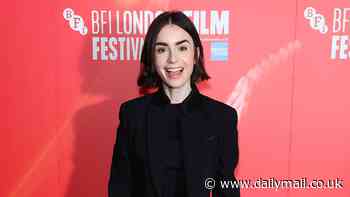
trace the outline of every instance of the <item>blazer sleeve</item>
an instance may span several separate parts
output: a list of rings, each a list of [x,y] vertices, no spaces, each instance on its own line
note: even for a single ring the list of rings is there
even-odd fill
[[[108,186],[108,197],[119,197],[121,196],[126,197],[131,197],[131,172],[128,143],[129,144],[128,134],[127,119],[125,104],[124,103],[120,105],[119,114],[119,124],[117,129],[117,133],[116,142],[114,146],[113,152],[112,161]]]
[[[235,177],[234,172],[238,163],[239,155],[238,142],[237,119],[237,113],[235,109],[231,108],[229,115],[224,118],[225,122],[224,126],[223,133],[220,140],[221,141],[220,145],[219,162],[217,173],[216,187],[213,191],[213,197],[240,197],[240,190],[239,185],[236,185],[237,181]],[[226,188],[222,187],[223,183],[219,181],[227,181],[228,187]]]

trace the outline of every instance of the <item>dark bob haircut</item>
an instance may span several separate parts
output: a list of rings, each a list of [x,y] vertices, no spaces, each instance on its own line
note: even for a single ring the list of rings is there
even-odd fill
[[[166,25],[170,24],[174,24],[180,27],[184,30],[191,36],[194,43],[195,57],[195,62],[193,70],[191,77],[191,83],[195,83],[206,80],[210,79],[204,67],[203,48],[200,39],[199,35],[194,25],[190,19],[184,14],[180,11],[168,11],[162,13],[154,19],[149,28],[145,37],[144,43],[141,56],[140,65],[140,72],[137,81],[137,85],[142,89],[155,88],[159,88],[163,82],[157,73],[155,66],[155,45],[157,37],[162,28]],[[199,48],[199,54],[197,54],[197,48]]]

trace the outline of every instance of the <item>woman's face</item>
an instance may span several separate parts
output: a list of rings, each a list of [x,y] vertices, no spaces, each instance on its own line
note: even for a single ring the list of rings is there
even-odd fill
[[[195,49],[193,41],[190,35],[184,30],[180,27],[174,24],[170,24],[163,27],[159,33],[156,40],[155,51],[155,63],[156,69],[158,74],[162,80],[168,87],[173,88],[179,88],[185,85],[189,85],[191,81],[191,76],[195,62],[194,57],[195,53]]]

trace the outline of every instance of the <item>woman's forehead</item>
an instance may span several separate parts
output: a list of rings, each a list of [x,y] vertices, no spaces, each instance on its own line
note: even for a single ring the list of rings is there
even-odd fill
[[[186,40],[185,39],[193,43],[192,37],[183,29],[177,25],[173,24],[167,24],[162,28],[158,34],[156,41],[158,42],[175,43],[182,40]]]

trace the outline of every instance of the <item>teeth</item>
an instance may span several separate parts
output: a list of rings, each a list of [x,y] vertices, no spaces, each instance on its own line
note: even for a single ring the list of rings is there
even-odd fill
[[[182,68],[167,68],[166,71],[169,72],[174,72],[181,71],[184,69]]]

